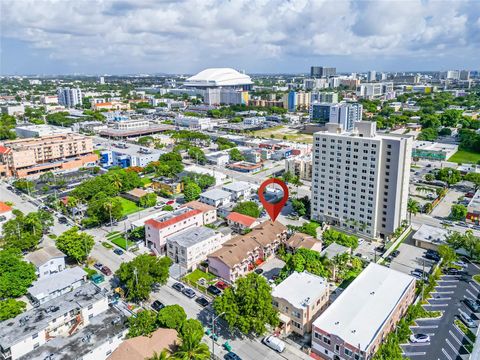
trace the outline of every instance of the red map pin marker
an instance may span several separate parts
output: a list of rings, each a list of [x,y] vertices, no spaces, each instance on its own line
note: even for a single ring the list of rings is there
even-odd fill
[[[259,198],[265,209],[269,215],[272,221],[275,221],[288,199],[289,195],[288,187],[282,180],[275,178],[270,178],[263,182],[260,186],[258,190],[258,194]],[[271,184],[278,184],[282,188],[283,192],[283,198],[279,202],[275,203],[271,203],[266,200],[264,196],[264,192],[266,187]]]

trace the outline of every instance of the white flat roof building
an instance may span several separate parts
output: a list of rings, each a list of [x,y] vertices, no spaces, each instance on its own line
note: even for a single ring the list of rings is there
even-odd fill
[[[415,157],[432,160],[446,160],[456,153],[458,149],[458,144],[449,144],[434,142],[419,140],[413,141],[412,153],[412,157]]]
[[[360,351],[360,358],[368,359],[375,353],[383,338],[394,326],[414,299],[415,291],[415,279],[411,276],[375,263],[371,263],[363,271],[313,323],[312,347],[314,352],[328,359],[333,358],[334,351],[329,351],[339,345],[339,349],[335,353],[339,354],[338,359],[349,359]],[[306,291],[305,287],[299,291]]]
[[[50,125],[27,125],[23,126],[18,126],[14,129],[16,133],[19,138],[26,138],[39,137],[56,135],[61,134],[65,134],[73,131],[69,128],[52,126]]]

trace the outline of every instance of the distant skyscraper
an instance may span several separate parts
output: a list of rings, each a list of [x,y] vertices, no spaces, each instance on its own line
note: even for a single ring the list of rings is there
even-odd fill
[[[323,125],[329,122],[330,117],[330,113],[331,107],[335,104],[329,103],[315,103],[311,104],[309,109],[310,121],[318,124]]]
[[[338,103],[338,93],[334,92],[329,92],[320,91],[316,92],[312,92],[311,95],[311,103],[317,102],[324,103]]]
[[[376,81],[376,71],[372,70],[368,72],[367,77],[367,81],[369,82]]]
[[[458,70],[448,70],[446,74],[446,79],[455,80],[459,80],[460,78],[460,71]]]
[[[336,68],[331,67],[313,66],[312,65],[310,75],[313,77],[319,78],[324,77],[328,77],[336,75]]]
[[[103,76],[100,76],[99,81],[100,84],[105,84],[105,80]]]
[[[66,107],[74,107],[78,104],[81,104],[82,100],[82,93],[80,88],[58,88],[57,91],[58,99],[58,103]]]
[[[468,70],[461,70],[460,73],[460,80],[469,80],[470,78],[470,71]]]

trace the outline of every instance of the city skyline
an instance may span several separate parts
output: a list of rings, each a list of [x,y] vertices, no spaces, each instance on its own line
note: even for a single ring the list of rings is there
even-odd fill
[[[286,1],[231,2],[215,1],[198,2],[186,0],[177,2],[88,0],[80,4],[70,1],[60,2],[23,0],[2,2],[1,20],[2,24],[0,75],[43,74],[159,74],[195,73],[206,67],[231,67],[251,73],[307,73],[311,65],[335,66],[339,72],[378,70],[376,71],[417,71],[459,69],[477,69],[476,53],[480,40],[480,3],[472,1],[445,2],[441,1],[342,1],[338,2]]]

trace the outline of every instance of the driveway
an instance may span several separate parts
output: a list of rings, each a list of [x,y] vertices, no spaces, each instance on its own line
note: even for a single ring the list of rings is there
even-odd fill
[[[411,327],[413,333],[422,333],[430,335],[431,342],[423,344],[408,344],[402,345],[404,356],[414,360],[418,359],[427,360],[435,359],[442,360],[453,360],[468,359],[468,353],[464,345],[470,346],[471,342],[454,323],[459,314],[459,309],[465,312],[474,319],[478,326],[480,313],[473,314],[463,301],[467,298],[474,299],[480,299],[480,286],[474,282],[471,277],[480,271],[473,265],[468,263],[468,267],[465,269],[468,273],[468,278],[464,280],[457,276],[447,275],[443,275],[439,281],[437,286],[432,294],[432,298],[428,300],[425,309],[431,311],[442,311],[444,315],[439,319],[433,319],[417,320],[415,326]],[[476,334],[477,328],[470,329]]]
[[[267,280],[273,279],[271,278],[275,276],[278,276],[281,270],[285,265],[284,261],[278,258],[275,257],[268,260],[259,266],[258,268],[263,270],[263,271],[262,275],[267,278]]]
[[[430,260],[426,259],[423,257],[426,252],[427,251],[423,249],[409,244],[401,243],[398,249],[400,253],[397,257],[393,259],[390,265],[390,268],[400,271],[409,275],[411,274],[412,270],[417,269],[423,269],[427,272],[430,272],[432,264]]]
[[[465,193],[452,188],[448,191],[446,195],[437,205],[431,212],[431,216],[436,217],[434,216],[441,217],[447,217],[449,216],[451,211],[451,207],[458,199],[459,198],[465,195]]]

